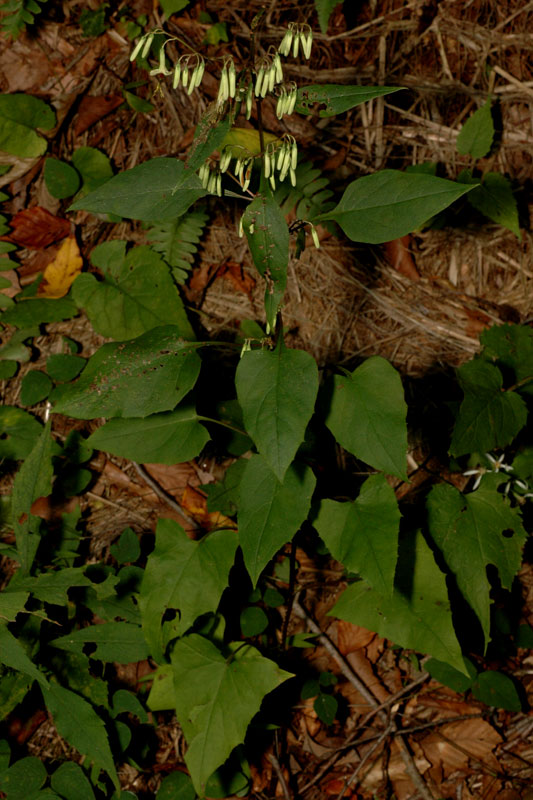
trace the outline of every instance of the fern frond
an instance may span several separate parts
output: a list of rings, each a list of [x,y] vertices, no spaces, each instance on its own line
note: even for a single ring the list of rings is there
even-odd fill
[[[4,15],[0,20],[0,32],[5,33],[13,39],[17,38],[27,25],[31,25],[35,22],[34,15],[41,13],[42,11],[41,5],[49,1],[47,0],[9,0],[0,5],[0,14]]]
[[[333,196],[333,192],[328,188],[329,180],[324,177],[320,177],[321,171],[313,166],[310,162],[305,161],[298,164],[296,171],[296,187],[292,186],[288,178],[276,188],[274,195],[276,202],[280,205],[282,212],[288,215],[294,208],[297,218],[313,221],[314,217],[331,209],[335,204],[328,199]]]
[[[182,284],[186,281],[194,259],[194,255],[197,251],[197,246],[202,236],[208,217],[202,208],[188,212],[174,221],[156,225],[148,231],[147,237],[152,249],[158,252],[172,269],[173,277],[177,283]]]

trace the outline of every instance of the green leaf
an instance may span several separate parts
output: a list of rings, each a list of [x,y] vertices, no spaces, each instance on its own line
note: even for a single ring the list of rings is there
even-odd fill
[[[46,497],[51,493],[53,472],[52,457],[55,453],[55,446],[50,434],[51,424],[50,420],[42,431],[33,448],[16,475],[13,487],[12,500],[12,508],[14,528],[17,549],[19,556],[22,576],[31,569],[40,537],[37,531],[40,526],[40,519],[31,514],[31,506],[37,498]]]
[[[489,329],[483,331],[480,335],[480,341],[484,348],[482,356],[485,360],[501,364],[514,372],[515,382],[520,383],[533,378],[533,329],[527,325],[515,325],[505,324],[503,325],[495,325]],[[533,379],[531,383],[520,387],[520,391],[530,394],[533,390]]]
[[[194,406],[184,406],[171,412],[161,413],[138,419],[114,419],[95,431],[88,440],[91,446],[103,451],[142,463],[176,464],[185,462],[199,455],[210,438],[209,434],[204,426],[200,424]]]
[[[282,484],[277,478],[263,458],[259,455],[254,455],[248,462],[241,483],[241,495],[238,518],[239,526],[239,540],[243,553],[245,563],[254,587],[262,571],[278,550],[293,537],[307,516],[316,482],[315,477],[311,469],[300,464],[294,464],[289,467]]]
[[[160,0],[160,3],[163,10],[167,17],[184,9],[188,5],[190,0]]]
[[[42,155],[47,150],[47,141],[37,133],[35,129],[49,130],[54,127],[56,120],[54,111],[42,100],[36,97],[19,93],[0,95],[0,150],[22,158],[30,158]]]
[[[78,311],[74,302],[68,297],[56,299],[48,299],[37,297],[29,297],[20,300],[13,306],[4,311],[0,319],[3,324],[8,324],[22,329],[45,323],[62,321],[76,316]]]
[[[243,610],[240,616],[240,626],[243,637],[250,637],[258,635],[264,632],[268,626],[268,618],[264,610],[256,606],[249,606]]]
[[[328,30],[328,24],[331,14],[335,7],[339,4],[340,0],[314,0],[316,10],[320,27],[322,34],[326,35]]]
[[[480,359],[475,359],[459,367],[456,372],[464,397],[457,416],[450,446],[450,453],[456,457],[473,452],[484,452],[509,445],[527,421],[527,407],[523,399],[515,392],[503,390],[503,380],[500,370],[495,366]]]
[[[289,252],[289,233],[286,221],[278,205],[273,198],[270,189],[266,189],[264,194],[259,194],[247,207],[242,218],[243,224],[254,263],[257,269],[266,282],[265,297],[265,309],[267,320],[272,330],[275,326],[276,318],[286,287]]]
[[[391,595],[393,590],[398,550],[398,535],[401,516],[393,489],[387,482],[383,475],[373,475],[365,481],[355,502],[340,503],[330,500],[322,500],[317,518],[313,524],[333,557],[342,563],[349,571],[356,572],[370,584],[375,590],[384,596]]]
[[[430,549],[419,532],[411,532],[401,539],[394,591],[392,597],[385,597],[369,587],[365,580],[349,585],[329,614],[367,628],[403,647],[426,653],[468,675],[459,644],[455,635],[446,586],[445,577],[436,565]]]
[[[333,195],[333,191],[329,188],[329,180],[323,176],[321,170],[316,168],[307,160],[298,164],[295,171],[296,185],[293,187],[289,179],[277,185],[274,196],[284,215],[288,214],[294,210],[297,218],[312,221],[320,214],[328,211],[336,205],[330,199]]]
[[[185,213],[194,202],[206,194],[197,175],[185,166],[181,161],[171,158],[155,158],[117,175],[103,185],[73,204],[69,210],[86,210],[96,214],[111,213],[124,217],[161,222],[170,221]]]
[[[512,190],[509,180],[499,173],[489,172],[484,177],[481,185],[477,184],[468,195],[468,201],[473,207],[494,222],[508,229],[521,239],[517,202]]]
[[[490,96],[486,103],[474,112],[468,119],[463,126],[457,138],[456,145],[458,152],[463,155],[470,155],[475,159],[481,158],[487,155],[491,148],[494,136],[494,125],[492,117],[491,108],[492,102]]]
[[[330,386],[331,399],[325,422],[339,444],[355,456],[373,467],[406,480],[407,432],[406,419],[407,409],[399,373],[385,360],[377,355],[366,360],[350,374],[343,376],[335,376]]]
[[[124,97],[129,107],[134,111],[140,113],[149,113],[154,111],[155,107],[152,103],[134,93],[124,90],[123,91]]]
[[[156,661],[162,661],[164,648],[162,618],[167,609],[175,609],[181,612],[173,630],[175,636],[185,633],[199,616],[216,611],[222,594],[228,583],[228,576],[233,563],[238,543],[236,532],[230,530],[214,531],[198,541],[190,540],[180,525],[172,520],[160,519],[157,526],[155,548],[148,558],[141,587],[140,598],[144,636]]]
[[[459,693],[464,693],[471,687],[473,680],[477,677],[477,672],[471,661],[466,658],[464,660],[469,672],[469,677],[447,664],[432,658],[427,661],[424,665],[425,670],[436,680],[448,687]]]
[[[263,349],[244,353],[238,365],[235,381],[238,399],[242,409],[245,427],[263,457],[280,481],[284,479],[287,470],[304,438],[307,425],[312,415],[318,390],[318,371],[316,363],[310,354],[301,350],[287,349],[281,338],[274,351]]]
[[[82,181],[81,195],[85,195],[89,192],[94,191],[108,181],[113,177],[113,170],[108,155],[93,147],[86,146],[78,148],[72,155],[72,162],[77,171],[81,175]]]
[[[318,717],[324,724],[329,725],[333,724],[338,710],[338,703],[335,697],[331,695],[320,693],[314,702],[313,707]]]
[[[104,2],[97,9],[86,8],[82,10],[79,19],[79,23],[84,37],[96,37],[102,35],[107,29],[106,14],[108,3]]]
[[[177,327],[170,325],[152,329],[136,339],[122,342],[104,344],[89,360],[81,376],[75,384],[58,387],[50,397],[55,404],[54,412],[68,415],[75,418],[88,419],[99,417],[145,417],[151,414],[173,409],[194,385],[199,374],[200,362],[195,346],[183,340]]]
[[[166,776],[162,781],[156,796],[157,800],[195,800],[197,795],[191,780],[189,776],[184,773],[179,771],[175,771]]]
[[[148,658],[149,652],[140,627],[127,622],[108,622],[80,629],[51,641],[52,646],[74,653],[83,653],[85,644],[90,643],[96,644],[96,649],[91,654],[91,658],[109,662],[116,662],[122,664],[134,663]]]
[[[91,786],[81,767],[73,761],[69,761],[62,764],[56,769],[51,778],[51,788],[67,800],[94,800],[95,796]]]
[[[47,398],[53,386],[52,382],[48,376],[44,372],[37,370],[30,370],[23,378],[21,384],[20,401],[23,405],[32,406],[37,404]]]
[[[485,568],[490,564],[497,568],[503,587],[510,590],[515,576],[520,566],[522,549],[526,536],[518,509],[510,507],[508,498],[497,492],[497,487],[501,479],[497,474],[484,476],[481,487],[466,496],[449,484],[439,484],[432,489],[427,501],[429,530],[431,537],[441,552],[447,566],[454,575],[459,589],[479,619],[486,641],[490,633],[490,585]]]
[[[10,768],[0,776],[0,791],[4,793],[9,800],[26,800],[43,786],[47,778],[47,774],[45,766],[39,759],[33,756],[28,756],[14,762]]]
[[[358,86],[327,84],[315,84],[301,87],[298,90],[295,112],[307,115],[316,113],[315,108],[318,104],[318,117],[330,117],[344,112],[372,99],[396,92],[403,89],[403,87],[369,86]]]
[[[509,711],[518,712],[522,710],[522,703],[514,682],[510,677],[500,672],[492,670],[488,670],[478,675],[472,686],[472,692],[474,697],[487,705],[505,709]]]
[[[175,705],[173,674],[172,666],[169,664],[164,664],[156,669],[151,675],[152,684],[149,695],[147,699],[147,705],[150,710],[155,711],[169,710],[174,709]]]
[[[136,562],[141,553],[140,545],[138,537],[134,531],[130,528],[126,528],[122,533],[117,543],[110,547],[110,553],[120,564]]]
[[[44,178],[47,190],[53,198],[62,199],[72,196],[78,191],[81,182],[79,173],[72,167],[63,161],[50,157],[46,159],[44,169]]]
[[[0,361],[0,380],[7,380],[13,377],[17,371],[17,365],[15,361]]]
[[[172,659],[177,717],[185,735],[188,745],[185,761],[197,792],[203,795],[206,782],[214,771],[227,759],[234,747],[243,742],[249,723],[259,709],[264,696],[292,676],[278,667],[275,663],[261,656],[255,648],[238,644],[233,646],[231,655],[227,658],[208,640],[194,633],[177,641],[172,654]]]
[[[48,688],[43,688],[43,695],[46,705],[52,716],[59,735],[63,737],[82,754],[94,761],[96,766],[107,773],[118,791],[120,786],[108,740],[104,724],[90,704],[73,692],[55,684],[50,684]]]
[[[131,692],[126,690],[120,689],[113,693],[112,712],[115,719],[119,714],[128,713],[137,717],[141,723],[148,724],[149,720],[148,716],[143,706],[137,696]]]
[[[28,693],[33,683],[33,679],[29,676],[21,672],[7,672],[4,670],[0,684],[0,720],[4,720],[13,710],[18,704],[22,702]],[[4,752],[2,752],[2,742],[0,739],[0,775],[7,767],[8,763],[3,763],[4,759]]]
[[[66,354],[54,354],[49,356],[46,363],[46,367],[48,374],[54,381],[63,382],[67,382],[72,380],[78,376],[86,364],[86,359],[76,355]]]
[[[242,459],[236,461],[227,469],[221,482],[211,484],[207,484],[203,487],[207,494],[207,508],[209,512],[218,511],[227,516],[232,516],[236,514],[239,506],[240,488],[240,484],[246,465],[246,460]]]
[[[100,245],[93,250],[91,256],[92,263],[101,269],[106,279],[98,281],[94,275],[86,273],[79,275],[73,284],[72,293],[77,305],[85,309],[94,328],[101,335],[123,340],[133,338],[155,327],[166,324],[179,326],[182,337],[194,340],[194,334],[189,322],[179,293],[163,260],[148,246],[132,247],[126,255],[126,241],[113,240]]]
[[[203,210],[192,210],[173,221],[154,226],[147,233],[148,240],[151,244],[152,249],[160,253],[165,261],[172,269],[172,274],[175,281],[181,284],[185,282],[192,267],[197,247],[209,216]]]
[[[17,614],[24,610],[25,605],[29,596],[29,592],[21,591],[9,591],[9,586],[8,589],[4,589],[0,596],[0,622],[5,621],[11,622],[15,620]]]
[[[38,681],[41,686],[46,686],[47,682],[46,678],[37,668],[30,659],[20,641],[10,632],[5,624],[0,624],[0,663],[10,668],[26,674],[34,680]]]
[[[68,603],[68,590],[73,587],[92,586],[91,582],[84,574],[85,567],[65,567],[56,571],[48,571],[33,577],[23,577],[19,578],[18,574],[14,577],[6,591],[9,592],[11,588],[17,591],[22,590],[30,592],[35,597],[43,602],[62,606]]]
[[[417,229],[433,215],[443,210],[465,193],[471,190],[472,186],[461,185],[451,181],[425,174],[413,174],[387,169],[355,180],[346,189],[338,205],[332,210],[315,218],[315,222],[332,219],[338,223],[349,238],[354,241],[370,243],[381,243],[401,237]]]
[[[200,120],[195,130],[193,140],[187,160],[187,167],[192,170],[197,170],[203,164],[213,151],[221,148],[231,128],[231,114],[222,120],[218,119],[218,113],[215,108],[210,108],[203,116]]]
[[[5,405],[0,407],[0,458],[15,460],[21,460],[27,457],[34,446],[36,439],[41,433],[43,429],[41,423],[30,414],[14,406]]]

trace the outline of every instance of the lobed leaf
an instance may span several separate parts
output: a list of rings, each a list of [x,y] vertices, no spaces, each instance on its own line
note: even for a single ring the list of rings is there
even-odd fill
[[[253,647],[239,643],[232,646],[230,655],[226,657],[208,640],[196,634],[192,634],[177,641],[172,653],[176,714],[188,744],[185,760],[197,792],[203,796],[207,780],[212,774],[228,757],[233,749],[244,741],[248,725],[259,709],[264,697],[292,675],[282,670],[273,662],[265,658]]]
[[[339,561],[349,570],[357,573],[373,588],[385,597],[392,595],[398,552],[398,536],[401,517],[394,491],[383,475],[372,475],[365,481],[356,500],[352,502],[341,503],[330,500],[322,500],[319,512],[313,524],[333,557]]]
[[[192,266],[194,256],[209,216],[203,210],[193,210],[171,222],[162,223],[153,227],[148,231],[147,236],[153,250],[159,252],[165,261],[172,269],[172,274],[175,281],[180,284],[184,283]]]

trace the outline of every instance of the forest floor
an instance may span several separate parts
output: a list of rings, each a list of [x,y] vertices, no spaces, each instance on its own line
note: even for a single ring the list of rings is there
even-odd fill
[[[454,179],[469,161],[457,153],[455,142],[462,123],[490,94],[496,108],[498,145],[477,166],[482,172],[497,170],[511,179],[519,205],[522,238],[473,212],[469,219],[448,217],[445,227],[421,231],[384,246],[357,245],[322,232],[321,251],[310,249],[290,269],[284,316],[291,344],[311,352],[321,368],[352,366],[362,357],[380,355],[392,361],[409,383],[445,374],[479,351],[478,333],[492,324],[533,321],[533,37],[533,3],[522,0],[348,0],[334,9],[327,34],[320,34],[313,3],[200,0],[171,18],[168,29],[199,46],[215,22],[226,26],[229,40],[207,46],[211,56],[245,49],[251,17],[265,4],[267,38],[278,41],[288,20],[309,21],[315,31],[312,65],[293,64],[291,76],[295,81],[407,87],[328,120],[298,117],[291,128],[306,156],[336,188],[352,176],[435,161],[440,176]],[[463,800],[528,800],[533,791],[533,713],[492,709],[429,678],[416,658],[408,659],[373,632],[327,617],[343,575],[338,562],[315,559],[297,549],[297,585],[306,592],[308,612],[294,617],[290,632],[318,629],[337,645],[333,652],[324,640],[306,652],[310,668],[340,676],[337,690],[348,713],[328,727],[317,716],[311,699],[300,702],[282,741],[253,766],[253,798],[283,797],[286,790],[279,769],[305,800],[341,796],[346,777],[353,777],[344,797],[408,800],[421,796],[408,773],[397,741],[345,673],[347,663],[389,715],[401,720],[401,732],[430,796]],[[159,4],[150,0],[107,3],[104,30],[88,37],[80,26],[80,13],[100,3],[67,0],[45,4],[37,25],[13,42],[0,37],[0,92],[32,94],[52,104],[58,117],[46,155],[69,161],[76,148],[90,146],[108,155],[116,173],[158,156],[186,157],[196,124],[218,90],[215,78],[207,74],[201,89],[190,97],[150,78],[131,65],[127,24],[146,13],[149,27],[161,24]],[[214,451],[177,466],[145,465],[141,475],[129,461],[98,453],[88,465],[93,477],[88,490],[53,515],[80,507],[90,544],[87,560],[110,559],[110,547],[128,526],[142,539],[152,535],[158,517],[182,518],[167,501],[169,495],[200,523],[208,518],[204,486],[221,478],[227,463]],[[263,290],[236,229],[234,206],[214,208],[183,296],[211,338],[233,337],[243,319],[260,320]],[[12,160],[13,169],[0,180],[9,197],[2,212],[10,216],[37,206],[70,224],[86,265],[93,247],[111,238],[145,242],[145,230],[131,222],[108,223],[84,211],[66,214],[69,202],[52,198],[43,179],[44,157]],[[145,798],[154,796],[163,776],[183,766],[184,739],[172,714],[158,712],[158,748],[151,766],[121,765],[122,787]],[[12,381],[2,381],[4,403],[17,406],[23,374],[61,351],[64,335],[80,343],[82,356],[90,356],[102,342],[81,315],[72,321],[51,323],[35,341],[32,358]],[[42,709],[16,709],[3,724],[6,734],[25,752],[53,763],[71,753]],[[33,280],[54,256],[52,248],[39,246],[38,235],[50,223],[28,218],[30,237],[18,254],[12,294]],[[533,692],[532,651],[520,649],[487,661],[486,667],[504,669],[519,679],[530,698]],[[114,667],[115,685],[139,689],[152,668],[148,662]],[[533,565],[525,561],[520,577],[523,621],[533,625]],[[405,501],[415,503],[431,474],[418,472],[397,490]],[[152,107],[137,113],[125,99],[125,85],[139,80],[144,84],[128,89]],[[263,122],[270,133],[281,134],[285,129],[267,103]],[[73,421],[57,416],[53,432],[67,436]],[[11,473],[2,476],[2,493],[9,493]],[[44,402],[30,410],[39,417],[45,414]],[[87,423],[75,423],[81,432],[91,430]],[[420,461],[430,457],[421,445]]]

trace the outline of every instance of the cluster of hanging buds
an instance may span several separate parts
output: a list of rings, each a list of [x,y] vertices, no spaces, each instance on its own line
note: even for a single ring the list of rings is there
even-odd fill
[[[149,52],[152,42],[154,38],[154,32],[146,34],[141,37],[135,46],[130,56],[130,61],[134,61],[140,53],[142,58],[146,58]]]
[[[209,162],[205,162],[200,168],[198,174],[203,186],[209,193],[219,195],[217,196],[222,196],[222,175],[220,169],[211,169]]]
[[[262,59],[259,65],[256,69],[255,96],[263,98],[266,97],[266,94],[274,90],[275,85],[283,81],[283,75],[280,56],[278,52],[271,58],[267,57]]]
[[[278,48],[278,52],[287,58],[290,54],[292,48],[292,54],[295,59],[298,55],[299,49],[301,47],[303,54],[306,59],[310,59],[312,44],[312,29],[308,24],[291,22]]]
[[[232,58],[227,58],[224,62],[221,75],[217,100],[217,105],[219,108],[230,98],[235,98],[236,92],[236,68]]]
[[[188,54],[180,57],[174,69],[173,84],[173,89],[176,89],[181,82],[183,88],[187,88],[188,95],[191,95],[193,90],[201,84],[205,69],[205,62],[202,56],[198,54]],[[191,72],[191,61],[194,65]]]
[[[235,175],[239,180],[242,190],[245,191],[248,189],[251,180],[253,161],[253,157],[238,158],[235,167]]]
[[[289,115],[293,113],[296,105],[297,97],[297,84],[292,80],[290,83],[282,85],[279,89],[279,94],[276,107],[276,115],[278,119],[282,119],[284,115]]]
[[[275,189],[275,171],[278,170],[278,181],[283,182],[289,173],[292,186],[296,186],[296,170],[298,154],[297,145],[295,138],[289,134],[285,134],[281,144],[276,150],[272,143],[267,148],[264,154],[264,169],[265,177],[269,179],[273,189]]]

